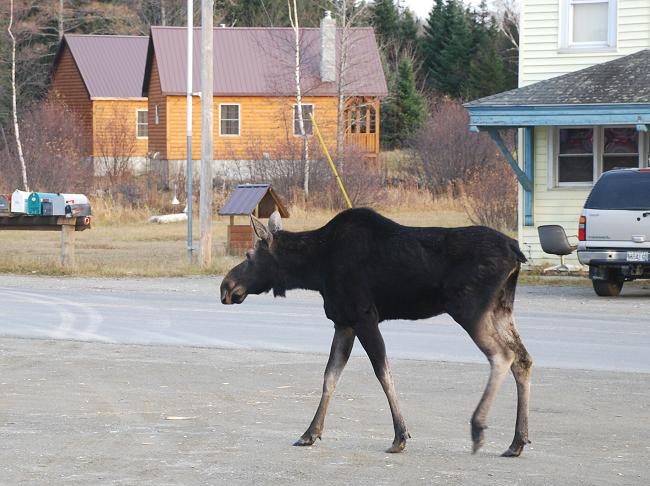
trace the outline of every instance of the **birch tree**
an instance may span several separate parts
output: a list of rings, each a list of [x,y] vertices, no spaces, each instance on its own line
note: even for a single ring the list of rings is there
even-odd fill
[[[306,133],[303,115],[302,102],[301,71],[300,40],[300,36],[297,5],[296,0],[287,0],[288,4],[289,16],[290,23],[294,33],[295,42],[294,46],[295,52],[295,73],[296,95],[296,104],[299,132],[302,139],[302,157],[304,165],[304,176],[303,187],[305,198],[309,197],[309,185],[310,167],[308,137]]]
[[[366,10],[367,4],[363,3],[357,7],[355,0],[331,0],[332,7],[335,9],[337,19],[340,23],[340,27],[337,28],[340,39],[336,39],[340,52],[337,68],[338,75],[337,80],[337,133],[336,156],[337,164],[342,170],[345,125],[344,127],[344,119],[345,106],[348,99],[346,92],[346,88],[349,82],[347,74],[351,66],[349,55],[353,40],[352,37],[352,29],[364,15]],[[363,62],[363,60],[356,60],[356,62]]]
[[[12,95],[12,113],[17,151],[21,167],[21,172],[23,188],[24,191],[29,191],[29,187],[27,181],[26,166],[21,143],[17,112],[16,76],[16,40],[12,31],[13,21],[13,10],[14,1],[10,0],[10,17],[8,27],[8,33],[11,39],[12,45],[11,77]]]

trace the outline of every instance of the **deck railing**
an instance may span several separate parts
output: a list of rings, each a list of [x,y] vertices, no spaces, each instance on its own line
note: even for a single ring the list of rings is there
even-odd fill
[[[359,150],[363,152],[375,154],[377,151],[377,137],[375,133],[346,133],[344,140],[346,145],[352,145],[356,146]]]

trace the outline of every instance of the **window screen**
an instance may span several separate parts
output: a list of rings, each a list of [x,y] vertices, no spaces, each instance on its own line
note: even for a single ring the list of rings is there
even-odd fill
[[[573,37],[572,41],[575,43],[607,43],[608,39],[608,14],[609,6],[607,1],[592,1],[588,2],[577,0],[572,0]]]
[[[632,127],[606,127],[604,130],[603,172],[616,168],[631,168],[639,166],[639,156],[638,131]]]
[[[240,120],[239,105],[220,105],[220,135],[240,135]]]
[[[137,118],[137,138],[144,138],[148,137],[148,110],[136,110]]]
[[[302,104],[303,119],[305,132],[306,135],[313,135],[313,128],[312,124],[311,119],[308,114],[313,113],[313,105],[309,104]],[[300,128],[298,110],[298,106],[294,104],[294,135],[300,135]]]

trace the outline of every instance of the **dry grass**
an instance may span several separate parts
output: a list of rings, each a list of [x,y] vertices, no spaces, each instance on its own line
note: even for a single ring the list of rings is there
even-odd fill
[[[195,266],[188,264],[186,254],[186,222],[161,225],[144,223],[155,212],[145,208],[133,209],[102,200],[93,202],[93,229],[76,234],[77,268],[73,271],[63,269],[58,265],[60,246],[60,234],[56,232],[0,231],[0,273],[21,273],[55,275],[119,276],[177,276],[201,274],[222,274],[242,258],[225,255],[225,247],[228,218],[214,218],[213,241],[214,266],[204,271]],[[389,189],[380,211],[387,216],[403,224],[417,226],[454,226],[470,224],[462,205],[450,198],[442,198],[434,202],[428,194],[400,189]],[[335,215],[335,211],[309,210],[299,207],[291,207],[291,217],[283,222],[285,229],[295,231],[320,227]],[[198,233],[198,218],[195,218],[195,246]],[[241,224],[247,219],[239,218]]]

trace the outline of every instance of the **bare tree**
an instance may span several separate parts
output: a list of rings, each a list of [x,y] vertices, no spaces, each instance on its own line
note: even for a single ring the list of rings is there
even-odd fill
[[[17,112],[16,76],[16,40],[12,32],[13,18],[13,0],[10,0],[10,17],[9,24],[7,29],[12,42],[11,82],[12,88],[12,112],[15,136],[16,145],[21,168],[22,184],[25,191],[29,191],[27,179],[26,167],[20,135]]]
[[[357,6],[357,0],[329,0],[331,5],[340,24],[338,31],[340,38],[338,42],[338,46],[340,50],[337,69],[338,75],[336,89],[337,87],[337,135],[336,156],[337,164],[340,168],[343,161],[344,131],[345,131],[344,120],[344,115],[346,104],[349,98],[346,89],[349,83],[348,69],[352,67],[349,59],[351,46],[353,42],[352,29],[363,17],[366,12],[367,4],[364,2]]]
[[[309,175],[310,171],[309,154],[309,145],[304,122],[302,104],[301,73],[301,64],[300,33],[298,21],[298,13],[296,0],[287,0],[289,12],[289,20],[295,36],[295,42],[294,46],[295,52],[295,73],[296,95],[296,103],[299,132],[303,140],[302,158],[304,163],[304,175],[303,186],[305,199],[309,197]]]

